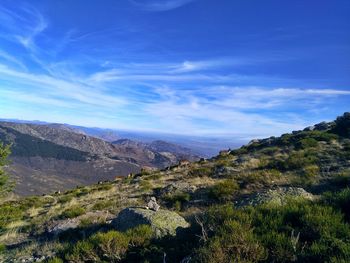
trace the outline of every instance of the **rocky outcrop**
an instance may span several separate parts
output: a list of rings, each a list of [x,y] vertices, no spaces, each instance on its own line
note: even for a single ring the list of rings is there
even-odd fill
[[[312,201],[315,197],[314,195],[306,191],[302,188],[292,187],[279,187],[277,188],[255,193],[235,202],[235,207],[242,207],[252,205],[250,206],[255,206],[266,203],[272,203],[278,205],[282,205],[290,198],[298,198],[296,197],[304,198]]]
[[[185,220],[185,219],[173,211],[163,210],[154,211],[143,208],[126,208],[119,213],[116,219],[113,220],[112,223],[119,231],[125,231],[131,228],[141,225],[150,225],[156,237],[160,238],[168,235],[175,236],[178,230],[189,227],[189,224]]]

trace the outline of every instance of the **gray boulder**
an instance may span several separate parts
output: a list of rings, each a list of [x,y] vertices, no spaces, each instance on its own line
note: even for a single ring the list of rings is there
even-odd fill
[[[265,203],[272,203],[278,205],[282,205],[290,198],[298,198],[298,197],[310,200],[316,199],[314,195],[306,191],[302,188],[292,187],[278,187],[273,189],[269,189],[265,191],[259,192],[252,194],[247,197],[242,199],[235,202],[235,206],[239,208],[239,207],[250,206],[248,205],[256,206]]]
[[[132,228],[136,227],[140,225],[150,225],[156,237],[159,238],[169,235],[175,236],[178,230],[189,227],[189,225],[183,217],[172,211],[165,210],[161,210],[155,211],[143,208],[133,208],[127,208],[121,211],[118,215],[111,223],[120,231],[125,231]]]
[[[47,228],[46,230],[48,234],[56,236],[57,235],[68,230],[74,229],[79,227],[80,222],[81,221],[76,218],[71,219],[55,221],[51,222],[46,228]]]

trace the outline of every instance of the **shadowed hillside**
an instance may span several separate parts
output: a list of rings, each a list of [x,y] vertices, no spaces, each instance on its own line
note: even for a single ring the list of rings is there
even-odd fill
[[[183,159],[195,160],[197,157],[184,148],[175,146],[167,151],[160,152],[146,144],[130,141],[129,145],[118,143],[113,144],[94,137],[89,136],[77,129],[58,124],[39,124],[0,122],[0,140],[7,144],[12,144],[11,162],[8,171],[13,175],[17,182],[15,192],[21,195],[27,195],[45,193],[73,188],[79,185],[86,185],[106,180],[112,180],[117,176],[125,176],[131,173],[138,173],[142,167],[161,168],[174,164]]]

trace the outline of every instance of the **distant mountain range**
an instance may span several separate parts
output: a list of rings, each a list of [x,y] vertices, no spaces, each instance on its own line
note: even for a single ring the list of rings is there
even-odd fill
[[[107,131],[96,133],[93,129],[63,124],[54,124],[1,121],[0,126],[0,141],[12,144],[11,163],[7,169],[16,181],[16,193],[23,195],[38,194],[71,188],[77,185],[84,185],[113,179],[117,176],[124,176],[130,173],[135,173],[140,171],[142,167],[155,168],[163,168],[178,163],[181,159],[196,160],[200,157],[189,149],[175,144],[159,140],[148,142],[142,142],[126,139],[121,139],[110,130],[109,137]]]
[[[66,124],[54,124],[36,120],[32,121],[13,119],[0,119],[0,121],[20,123],[38,124],[47,125],[55,125],[68,127],[72,129],[103,140],[110,142],[116,141],[122,139],[127,139],[147,143],[151,143],[158,140],[164,141],[191,149],[191,151],[197,155],[210,158],[217,155],[220,150],[229,148],[234,149],[246,144],[251,139],[247,138],[242,138],[235,136],[204,137],[183,135],[170,134],[153,132],[137,131],[132,131],[109,129],[92,127],[88,127]]]

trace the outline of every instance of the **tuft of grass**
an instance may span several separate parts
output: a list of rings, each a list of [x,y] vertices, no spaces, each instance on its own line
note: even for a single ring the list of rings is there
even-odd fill
[[[141,189],[140,190],[144,192],[147,192],[151,190],[152,189],[152,185],[149,181],[145,180],[141,180],[139,184]]]
[[[189,201],[190,199],[190,194],[183,192],[177,192],[179,193],[169,194],[164,197],[163,196],[164,201],[168,203],[170,206],[175,208],[175,210],[180,211],[185,203]]]
[[[92,210],[96,211],[105,210],[113,207],[117,204],[114,201],[110,200],[102,200],[97,202],[93,205]]]
[[[86,213],[86,210],[84,208],[77,206],[73,206],[63,211],[59,217],[61,219],[65,219],[74,218]]]
[[[232,198],[235,193],[239,190],[239,186],[235,180],[233,179],[227,179],[216,184],[210,189],[209,196],[217,200],[222,201],[226,201]]]

